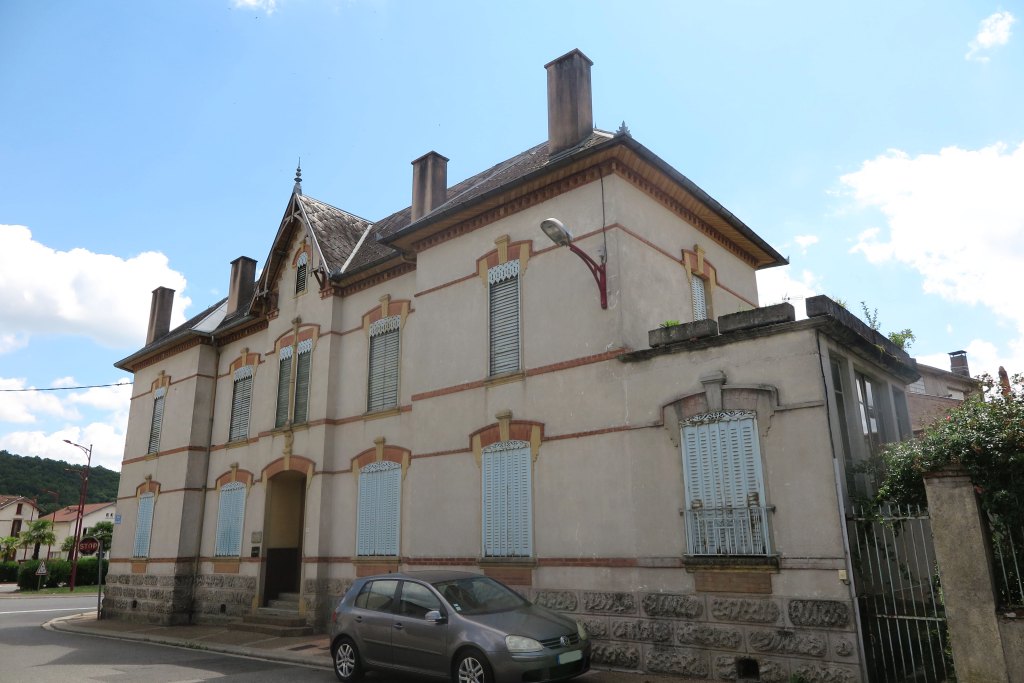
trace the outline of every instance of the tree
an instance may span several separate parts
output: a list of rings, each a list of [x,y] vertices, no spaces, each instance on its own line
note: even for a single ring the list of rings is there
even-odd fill
[[[891,342],[903,351],[907,351],[916,339],[916,337],[910,328],[904,328],[903,330],[891,332],[886,335]],[[861,306],[866,322],[872,330],[880,331],[880,324],[878,316],[878,309],[869,309],[865,302],[861,301]]]
[[[29,522],[28,528],[21,532],[19,539],[19,546],[23,548],[34,547],[32,560],[38,560],[39,556],[39,550],[41,545],[51,545],[55,542],[56,538],[52,528],[52,523],[48,520],[42,519]]]
[[[0,537],[0,562],[7,561],[16,552],[17,548],[21,547],[19,538],[14,536],[7,536],[5,537]]]
[[[64,539],[60,551],[66,553],[70,553],[75,544],[75,540],[74,536],[69,536]]]
[[[90,535],[103,543],[103,547],[104,551],[109,550],[113,533],[113,523],[108,521],[102,521],[94,525],[91,529]]]

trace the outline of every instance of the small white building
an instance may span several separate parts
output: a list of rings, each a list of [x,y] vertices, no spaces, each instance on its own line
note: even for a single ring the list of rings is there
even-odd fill
[[[67,538],[73,536],[78,513],[78,505],[70,505],[42,518],[52,522],[56,539],[49,552],[49,559],[56,558],[68,559],[69,553],[61,552],[61,548]],[[116,501],[86,504],[83,509],[83,516],[82,537],[90,536],[90,529],[100,522],[107,522],[114,523],[116,516]]]

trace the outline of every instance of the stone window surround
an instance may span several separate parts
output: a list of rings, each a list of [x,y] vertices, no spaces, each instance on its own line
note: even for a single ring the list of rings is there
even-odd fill
[[[293,276],[293,286],[292,290],[293,297],[298,297],[303,295],[310,289],[308,285],[309,278],[313,271],[312,262],[313,255],[311,245],[307,239],[303,237],[303,240],[294,254],[291,261],[291,266],[295,273]],[[299,260],[304,253],[306,257],[306,262],[305,281],[302,291],[297,291]]]
[[[362,315],[362,328],[367,340],[367,372],[369,372],[369,362],[370,328],[373,323],[384,318],[396,316],[400,318],[399,325],[399,335],[404,330],[408,316],[412,312],[410,299],[392,299],[390,294],[384,294],[379,298],[380,304]],[[375,418],[399,413],[401,411],[400,400],[396,401],[396,406],[380,410],[366,412],[366,416]],[[399,367],[399,399],[401,390],[401,367]],[[401,366],[401,346],[399,352],[399,366]],[[367,389],[369,386],[369,376],[367,375]]]
[[[706,319],[711,320],[715,319],[713,303],[713,293],[717,284],[717,271],[711,262],[705,258],[705,252],[703,248],[695,244],[693,250],[682,249],[681,262],[687,275],[687,284],[692,290],[691,278],[697,277],[704,281],[705,293],[704,291]]]
[[[282,348],[290,346],[297,347],[301,342],[309,340],[312,346],[310,354],[315,353],[320,334],[320,324],[303,324],[298,316],[292,321],[293,326],[291,330],[283,334],[276,339],[272,352],[272,358],[279,359]],[[274,432],[291,431],[297,425],[293,424],[295,404],[295,391],[297,368],[297,362],[292,362],[289,383],[288,419],[283,426],[274,428]],[[279,388],[275,387],[275,401],[278,394]],[[296,355],[293,348],[293,360]],[[309,379],[312,381],[312,371]],[[312,354],[310,359],[312,363]]]

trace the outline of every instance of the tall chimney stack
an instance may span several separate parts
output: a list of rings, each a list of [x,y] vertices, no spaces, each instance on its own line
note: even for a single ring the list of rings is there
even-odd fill
[[[411,213],[411,221],[417,220],[445,202],[447,197],[447,165],[448,159],[433,150],[412,162],[413,167],[413,185]]]
[[[593,129],[592,100],[590,66],[594,63],[576,48],[570,52],[544,66],[547,72],[548,124],[549,137],[548,146],[550,155],[574,146],[592,133]]]
[[[151,308],[148,327],[146,345],[150,344],[156,339],[163,336],[169,331],[173,300],[175,290],[164,287],[157,287],[152,293]]]
[[[256,260],[248,257],[240,256],[231,262],[231,269],[227,310],[227,316],[235,313],[241,306],[245,305],[252,299],[255,283]]]
[[[955,374],[967,377],[971,377],[969,369],[967,355],[966,351],[960,350],[959,351],[949,352],[950,360],[951,372]]]

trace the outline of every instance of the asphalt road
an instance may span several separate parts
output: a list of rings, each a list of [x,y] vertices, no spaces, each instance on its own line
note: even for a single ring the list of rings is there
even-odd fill
[[[187,683],[207,681],[271,683],[286,680],[290,683],[327,683],[336,680],[331,672],[199,651],[45,630],[41,625],[57,617],[96,609],[96,596],[77,597],[0,597],[0,683],[56,683],[91,681],[106,683],[134,683],[140,681],[156,683]]]

